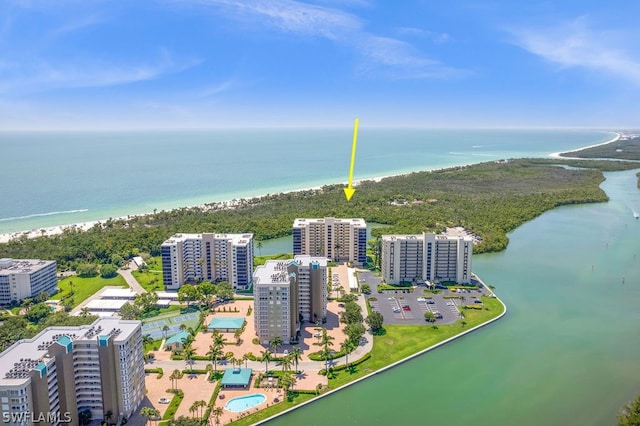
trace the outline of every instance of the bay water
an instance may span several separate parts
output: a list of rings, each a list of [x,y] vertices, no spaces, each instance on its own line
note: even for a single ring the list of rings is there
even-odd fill
[[[352,128],[337,129],[277,129],[99,132],[0,132],[0,234],[99,220],[174,208],[346,182],[348,177],[352,140]],[[614,133],[593,131],[383,129],[370,128],[364,118],[360,126],[354,175],[356,180],[414,171],[440,168],[506,158],[547,156],[550,152],[574,149],[612,139]]]
[[[640,207],[640,192],[636,185],[636,171],[608,173],[602,186],[611,199],[606,203],[561,207],[544,214],[511,233],[509,246],[505,252],[473,256],[473,269],[488,284],[494,285],[497,293],[508,307],[508,314],[501,320],[447,345],[270,422],[274,425],[319,425],[330,424],[353,425],[614,425],[620,408],[640,393],[640,221],[632,216]]]

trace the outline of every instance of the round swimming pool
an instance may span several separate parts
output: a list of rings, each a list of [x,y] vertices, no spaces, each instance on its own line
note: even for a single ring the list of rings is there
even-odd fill
[[[228,401],[225,405],[225,409],[234,412],[241,412],[249,409],[262,403],[266,401],[266,396],[262,394],[251,394],[246,396],[238,397],[234,398]]]

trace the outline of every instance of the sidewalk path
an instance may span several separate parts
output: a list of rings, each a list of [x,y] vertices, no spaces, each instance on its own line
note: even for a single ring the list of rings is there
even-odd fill
[[[139,294],[147,292],[137,281],[133,276],[131,272],[134,268],[138,268],[137,267],[134,261],[130,261],[129,265],[129,269],[118,269],[118,273],[123,277],[132,290]]]

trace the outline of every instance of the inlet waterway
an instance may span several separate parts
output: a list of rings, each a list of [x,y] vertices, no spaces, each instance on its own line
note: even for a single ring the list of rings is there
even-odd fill
[[[636,171],[608,173],[602,186],[610,198],[610,202],[557,208],[520,227],[511,234],[508,249],[502,253],[474,256],[473,270],[491,285],[508,307],[508,314],[500,321],[445,346],[281,417],[269,423],[275,425],[375,425],[386,424],[409,425],[612,425],[620,408],[640,393],[640,223],[633,215],[633,211],[640,211],[640,192],[636,185]]]

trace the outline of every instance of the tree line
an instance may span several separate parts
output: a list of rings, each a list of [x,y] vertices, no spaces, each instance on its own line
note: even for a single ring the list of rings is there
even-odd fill
[[[223,232],[228,233],[253,233],[257,242],[291,234],[293,220],[298,217],[362,217],[367,221],[390,225],[382,229],[374,229],[372,234],[438,232],[449,226],[464,226],[482,237],[482,242],[473,249],[477,253],[505,250],[508,243],[507,233],[544,212],[559,205],[607,201],[607,196],[598,186],[604,179],[602,172],[636,168],[637,164],[617,161],[530,159],[520,159],[477,164],[428,172],[419,172],[373,181],[362,181],[350,202],[345,201],[342,185],[330,185],[314,190],[275,194],[239,201],[231,208],[225,208],[218,202],[204,207],[183,208],[117,220],[109,219],[86,231],[68,229],[59,235],[29,239],[24,235],[0,246],[0,257],[55,259],[61,269],[75,269],[84,264],[115,264],[142,253],[159,256],[162,242],[175,233]],[[566,168],[561,165],[589,168],[585,169]]]

